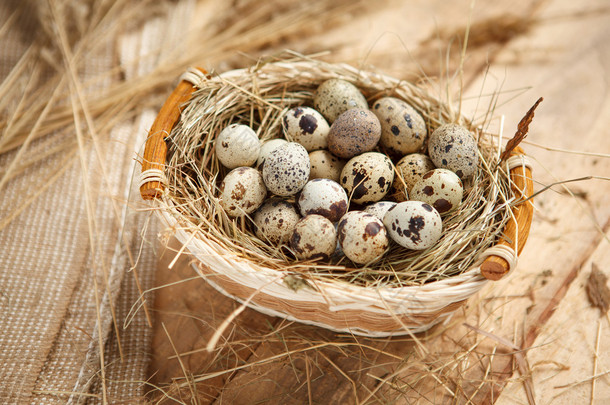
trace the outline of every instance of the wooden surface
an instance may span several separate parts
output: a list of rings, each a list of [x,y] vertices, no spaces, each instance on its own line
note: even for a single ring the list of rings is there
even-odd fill
[[[528,242],[515,272],[497,282],[491,283],[448,323],[419,336],[420,345],[409,338],[365,339],[342,335],[245,310],[229,326],[212,354],[203,350],[213,333],[238,305],[212,289],[191,270],[186,256],[168,270],[167,266],[174,256],[168,249],[159,264],[155,309],[155,335],[152,349],[151,382],[167,388],[166,404],[179,400],[189,404],[193,395],[202,403],[250,404],[255,403],[494,403],[504,404],[537,403],[602,404],[610,402],[610,365],[609,320],[589,304],[584,287],[593,262],[610,275],[609,231],[610,227],[610,181],[594,179],[556,186],[536,197],[534,220]],[[536,191],[556,181],[591,176],[610,177],[610,158],[547,150],[534,144],[563,150],[610,154],[610,46],[610,15],[606,1],[520,0],[513,2],[479,2],[472,8],[470,42],[464,65],[464,111],[468,117],[481,113],[490,100],[486,95],[501,90],[495,114],[505,116],[505,136],[512,136],[520,119],[539,96],[546,98],[538,109],[523,149],[533,158]],[[448,58],[445,51],[452,33],[462,36],[469,17],[471,1],[390,2],[368,14],[349,18],[335,29],[306,38],[289,38],[277,47],[289,47],[305,53],[332,48],[332,60],[376,65],[387,74],[412,79],[437,75],[441,58],[455,68],[459,60],[460,46],[452,47]],[[186,377],[192,383],[180,388]]]

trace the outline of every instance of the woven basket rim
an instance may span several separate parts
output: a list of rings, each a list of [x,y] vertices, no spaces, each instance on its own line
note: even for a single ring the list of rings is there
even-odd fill
[[[174,235],[198,261],[200,266],[243,285],[247,295],[230,292],[224,288],[231,282],[222,283],[210,281],[214,288],[233,298],[243,302],[252,290],[295,302],[316,302],[326,304],[331,312],[337,313],[339,318],[345,318],[343,313],[353,309],[377,316],[386,315],[390,326],[379,329],[370,328],[359,319],[345,321],[345,327],[339,327],[288,312],[284,312],[258,305],[255,298],[250,301],[249,306],[272,315],[280,315],[288,319],[326,327],[333,330],[350,332],[368,336],[383,336],[412,333],[422,331],[448,318],[455,309],[446,313],[441,312],[452,305],[466,300],[484,287],[488,280],[481,275],[480,266],[482,260],[478,259],[459,275],[418,285],[365,287],[334,279],[324,280],[307,279],[308,285],[295,291],[283,284],[287,276],[303,277],[297,272],[281,272],[244,258],[209,239],[183,229],[179,223],[175,203],[166,194],[157,201],[155,213],[159,214],[169,229],[173,229]],[[409,83],[381,73],[366,71],[367,75],[361,75],[364,71],[347,64],[327,64],[316,61],[316,66],[331,77],[346,77],[335,74],[338,67],[364,86],[374,87],[372,79],[386,84],[387,88],[396,88]],[[311,60],[301,60],[269,62],[275,66],[297,72],[306,81],[309,73],[305,67],[311,67]],[[255,66],[230,71],[208,77],[206,81],[225,81],[255,71],[264,75],[264,71]],[[409,322],[414,316],[430,314],[438,314],[425,322]],[[403,321],[397,320],[397,316],[402,317]]]

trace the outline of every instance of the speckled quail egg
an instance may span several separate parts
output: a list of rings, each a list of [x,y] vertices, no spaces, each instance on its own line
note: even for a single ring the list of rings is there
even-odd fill
[[[216,156],[222,165],[230,169],[243,166],[252,166],[258,159],[260,148],[260,142],[256,134],[251,128],[246,125],[238,124],[231,124],[220,132],[215,142],[215,148]]]
[[[349,160],[344,167],[341,174],[340,183],[346,190],[350,200],[356,203],[376,202],[382,199],[389,190],[393,182],[394,170],[392,163],[389,157],[384,154],[376,152],[367,152]]]
[[[389,243],[386,230],[381,220],[373,215],[360,211],[350,211],[339,222],[337,230],[339,244],[345,256],[355,263],[362,264],[371,262],[379,258],[384,254],[388,247]]]
[[[288,243],[297,222],[301,218],[293,204],[278,198],[272,198],[264,203],[254,214],[255,233],[261,239],[275,245]]]
[[[409,194],[414,184],[421,179],[422,176],[429,171],[435,168],[434,164],[430,158],[426,155],[418,153],[412,153],[414,154],[409,154],[400,159],[396,165],[396,173],[393,184],[394,194],[394,198],[399,202],[405,201],[409,199]]]
[[[309,157],[311,166],[310,175],[310,179],[323,178],[327,178],[339,182],[341,171],[345,165],[345,161],[338,158],[326,150],[317,150],[309,153]]]
[[[449,170],[439,168],[427,172],[413,187],[411,194],[411,199],[424,202],[430,204],[441,214],[452,211],[458,207],[462,201],[464,189],[460,178],[453,172]]]
[[[348,211],[348,198],[344,189],[335,181],[328,179],[315,179],[308,182],[301,191],[297,202],[301,215],[318,214],[327,218],[332,222],[336,222]]]
[[[338,116],[331,126],[328,138],[328,150],[335,155],[339,157],[348,159],[364,152],[372,151],[378,143],[381,133],[381,127],[378,119],[372,112],[367,109],[351,109]]]
[[[400,156],[421,151],[425,143],[427,131],[424,119],[411,105],[400,99],[392,97],[383,97],[375,102],[371,110],[378,118],[381,124],[382,129],[380,143],[390,154]]]
[[[266,186],[269,191],[278,196],[286,196],[293,195],[299,192],[308,181],[310,172],[310,164],[307,152],[303,146],[294,142],[289,142],[276,148],[267,156],[263,165],[262,175]]]
[[[318,258],[327,259],[336,251],[336,231],[334,225],[326,218],[320,215],[312,214],[302,218],[297,222],[290,239],[290,245],[296,256],[300,259],[311,259]]]
[[[380,201],[369,205],[365,207],[363,211],[372,215],[383,221],[383,219],[388,210],[398,203],[391,201]]]
[[[473,133],[461,126],[456,124],[444,124],[433,132],[428,142],[428,153],[436,167],[448,169],[456,173],[462,179],[470,177],[476,170],[478,162],[478,151],[477,142]]]
[[[275,138],[266,141],[261,145],[258,158],[256,163],[256,167],[261,171],[266,157],[266,156],[278,147],[289,142],[284,139],[280,138]]]
[[[330,123],[334,122],[337,117],[344,112],[352,108],[368,109],[368,105],[365,98],[357,87],[348,81],[340,79],[329,79],[321,84],[314,93],[313,100],[314,108],[322,114]]]
[[[222,181],[220,188],[220,204],[230,217],[240,217],[253,212],[261,206],[267,194],[267,190],[262,177],[259,171],[253,168],[247,167],[238,167],[229,172]]]
[[[309,152],[315,150],[327,148],[327,138],[329,133],[330,127],[325,118],[317,111],[309,107],[295,107],[287,112],[283,119],[283,127],[286,138],[302,145]]]
[[[440,238],[442,234],[442,221],[440,215],[431,205],[418,201],[404,201],[389,209],[384,218],[383,222],[391,239],[400,245],[409,249],[418,250],[424,250],[434,245]]]

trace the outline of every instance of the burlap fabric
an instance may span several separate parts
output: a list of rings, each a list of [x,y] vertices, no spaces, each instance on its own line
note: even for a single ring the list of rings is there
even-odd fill
[[[151,332],[135,281],[132,263],[136,257],[139,280],[143,291],[152,287],[156,260],[153,244],[143,243],[140,230],[146,227],[152,240],[157,227],[148,212],[136,212],[126,201],[137,196],[136,186],[131,182],[136,166],[134,156],[141,148],[156,111],[146,111],[140,116],[116,126],[108,133],[100,133],[100,156],[105,165],[101,164],[91,142],[86,143],[80,160],[77,154],[65,163],[65,156],[60,153],[34,165],[5,184],[0,193],[0,220],[4,223],[10,213],[15,212],[41,183],[61,169],[65,169],[51,187],[39,196],[0,231],[0,403],[41,404],[91,402],[141,402],[144,393]],[[118,38],[110,38],[100,51],[91,56],[78,79],[94,77],[122,63],[125,81],[146,72],[164,55],[152,52],[161,42],[169,49],[180,41],[186,27],[185,23],[194,6],[193,1],[173,2],[169,12]],[[6,25],[18,2],[8,1],[0,3],[0,27],[8,27],[0,39],[0,80],[4,80],[36,36],[37,21],[34,13],[24,13],[17,24]],[[51,144],[76,135],[72,128],[34,142],[28,147],[27,154],[39,153]],[[0,177],[17,153],[13,151],[0,156]],[[100,84],[100,89],[118,79],[115,74]],[[152,294],[145,294],[146,305],[151,306]],[[111,308],[116,313],[117,327],[113,325]]]

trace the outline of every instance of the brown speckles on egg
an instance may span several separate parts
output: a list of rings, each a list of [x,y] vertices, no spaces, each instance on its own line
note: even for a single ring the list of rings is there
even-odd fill
[[[314,133],[318,127],[318,120],[317,118],[310,115],[304,115],[299,121],[299,127],[304,134],[308,134],[309,135],[314,134]]]
[[[368,185],[366,181],[368,179],[370,184],[370,176],[367,174],[372,171],[370,167],[367,171],[352,171],[353,175],[350,187],[349,184],[347,188],[351,190],[351,196],[354,201],[359,202],[367,193],[369,189]]]
[[[245,186],[241,183],[236,183],[236,184],[232,191],[231,192],[231,198],[236,201],[240,201],[244,196],[245,198],[246,190]]]
[[[339,184],[332,180],[328,179],[315,179],[309,181],[302,190],[298,198],[298,204],[300,212],[304,216],[312,214],[318,214],[327,218],[332,222],[336,222],[348,211],[348,197],[345,191]]]
[[[416,183],[411,191],[411,199],[421,201],[431,205],[441,214],[451,212],[459,206],[463,197],[463,185],[458,175],[446,169],[434,169],[425,174],[420,181]]]
[[[348,110],[353,108],[368,109],[367,101],[358,88],[351,83],[341,79],[330,79],[320,84],[313,97],[314,108],[318,111],[332,124],[339,115]]]
[[[416,110],[403,100],[392,97],[385,97],[378,100],[375,105],[380,105],[373,110],[381,122],[382,131],[379,143],[389,151],[392,155],[402,156],[406,154],[418,152],[423,149],[427,132],[425,122],[422,117]]]
[[[300,218],[294,206],[288,202],[277,198],[274,198],[264,203],[254,214],[255,234],[262,240],[267,241],[273,245],[283,244],[288,243],[296,224]]]
[[[369,222],[365,227],[363,237],[364,240],[367,240],[368,238],[376,236],[383,228],[383,225],[377,222]]]
[[[442,228],[442,221],[439,213],[428,204],[417,201],[406,201],[398,204],[391,208],[386,214],[383,221],[388,231],[390,237],[397,243],[402,246],[410,249],[419,250],[427,249],[435,244],[441,236]]]
[[[454,208],[453,204],[449,201],[443,198],[438,198],[433,204],[434,208],[440,213],[447,212]]]
[[[429,196],[430,196],[434,195],[434,191],[433,187],[429,186],[424,186],[421,191],[424,195]]]
[[[286,196],[293,195],[300,191],[308,181],[310,172],[310,166],[309,157],[304,147],[299,144],[293,142],[289,142],[280,146],[272,151],[266,158],[263,167],[262,173],[265,184],[270,191],[279,196]]]
[[[230,217],[240,217],[251,213],[261,205],[266,197],[267,191],[260,172],[253,168],[247,167],[241,167],[233,170],[226,175],[220,187],[220,204]]]
[[[230,169],[244,166],[245,167],[253,165],[258,159],[260,148],[260,142],[255,132],[250,127],[240,124],[231,124],[222,130],[218,135],[215,142],[215,152],[218,159],[222,165]]]
[[[353,158],[347,162],[341,174],[341,184],[346,190],[352,201],[356,203],[374,202],[382,199],[388,192],[394,177],[394,172],[390,160],[386,155],[376,152],[368,152]],[[380,177],[385,180],[380,182]]]
[[[328,148],[330,152],[339,157],[348,159],[359,154],[373,150],[379,140],[381,132],[381,127],[378,119],[372,112],[367,109],[350,109],[339,116],[332,124],[328,136]]]
[[[324,117],[317,111],[309,107],[297,107],[288,111],[284,117],[283,122],[283,130],[285,135],[288,140],[301,144],[308,151],[323,149],[327,148],[327,139],[330,128],[328,123]]]
[[[388,243],[387,232],[384,225],[377,217],[361,211],[350,211],[340,221],[338,226],[339,242],[344,254],[355,263],[362,264],[371,262],[379,258],[384,254],[388,247]]]
[[[408,200],[412,188],[415,183],[420,180],[425,173],[435,168],[435,167],[431,159],[426,155],[418,153],[412,153],[414,154],[409,154],[400,159],[396,165],[396,175],[392,186],[394,199],[399,202]]]
[[[462,179],[472,176],[476,170],[478,162],[478,151],[477,142],[473,134],[465,128],[456,124],[445,124],[436,129],[430,137],[428,144],[428,152],[430,157],[437,167],[448,169],[454,172]]]
[[[408,228],[403,233],[404,236],[411,239],[412,244],[417,244],[421,242],[422,238],[421,233],[420,235],[421,230],[425,228],[426,222],[425,218],[420,215],[414,215],[409,218],[408,224]]]
[[[263,166],[266,156],[278,147],[288,142],[284,139],[279,138],[275,138],[266,141],[262,144],[260,149],[258,158],[256,164],[257,169],[262,171]]]

